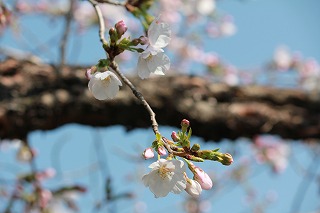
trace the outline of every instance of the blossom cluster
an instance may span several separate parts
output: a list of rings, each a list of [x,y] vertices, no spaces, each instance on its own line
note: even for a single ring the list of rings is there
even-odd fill
[[[186,174],[186,167],[184,162],[180,160],[173,159],[169,160],[164,159],[160,159],[153,163],[148,167],[152,170],[147,174],[142,177],[142,181],[146,187],[149,187],[150,191],[154,194],[156,198],[167,196],[170,191],[176,194],[180,194],[184,190],[190,195],[194,197],[198,197],[201,193],[203,189],[208,190],[212,188],[212,181],[208,174],[204,172],[201,168],[195,166],[189,161],[189,165],[194,173],[193,179],[188,178]]]
[[[154,157],[153,149],[157,151],[159,159],[148,167],[152,170],[143,176],[142,180],[145,186],[149,188],[156,198],[168,196],[166,195],[171,192],[175,194],[179,194],[184,191],[193,197],[197,197],[201,194],[202,190],[209,190],[212,188],[213,184],[210,176],[199,167],[194,165],[191,161],[202,162],[205,160],[215,160],[220,162],[225,165],[230,165],[233,161],[232,157],[229,153],[223,154],[218,152],[218,150],[200,150],[200,144],[194,144],[190,149],[190,142],[191,130],[188,131],[190,122],[184,118],[181,123],[181,132],[172,132],[171,137],[173,141],[170,141],[157,135],[157,139],[152,143],[152,147],[146,148],[142,155],[146,159],[150,159]],[[186,166],[194,174],[192,179],[187,176]],[[170,151],[168,157],[165,159],[160,157],[167,155],[164,147]],[[171,149],[177,150],[180,152],[172,152]],[[178,159],[179,156],[182,160]]]
[[[271,136],[258,136],[254,138],[255,158],[258,163],[265,163],[270,164],[272,168],[275,173],[279,173],[283,172],[286,168],[287,167],[290,150],[288,145],[282,141]]]
[[[74,185],[60,186],[54,189],[46,186],[45,182],[56,177],[56,170],[50,167],[40,170],[33,165],[32,171],[26,172],[27,171],[20,172],[16,174],[15,184],[9,184],[1,185],[1,200],[8,199],[10,204],[8,208],[12,208],[18,203],[30,212],[40,212],[71,212],[68,210],[77,210],[76,198],[78,194],[86,192],[86,188],[79,185]],[[8,152],[9,155],[13,150],[17,160],[21,163],[27,163],[32,165],[34,158],[40,153],[34,149],[25,141],[16,139],[12,140],[0,140],[0,152]],[[5,153],[1,153],[2,156]]]
[[[139,38],[131,41],[127,38],[120,40],[127,30],[127,27],[123,21],[118,22],[109,32],[110,36],[110,45],[114,45],[111,47],[107,47],[105,48],[109,55],[115,55],[119,54],[125,50],[137,51],[140,52],[136,70],[140,78],[143,79],[150,77],[151,74],[160,75],[164,75],[166,71],[168,71],[170,67],[170,59],[164,52],[163,48],[169,44],[171,35],[171,31],[168,24],[161,22],[158,16],[152,23],[151,23],[148,30],[147,37],[142,36]],[[104,65],[102,67],[98,65],[93,67],[86,72],[87,79],[90,79],[88,86],[94,97],[99,100],[113,99],[119,90],[119,86],[123,86],[117,75]],[[134,48],[139,44],[148,46],[143,51],[139,48]],[[117,51],[114,53],[115,48]]]

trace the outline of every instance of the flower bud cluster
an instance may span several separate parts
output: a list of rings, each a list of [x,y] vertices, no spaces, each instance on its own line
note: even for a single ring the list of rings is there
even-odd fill
[[[189,121],[184,118],[181,122],[181,131],[175,132],[174,130],[171,135],[172,141],[165,138],[158,133],[156,134],[156,138],[153,142],[151,147],[145,149],[142,155],[146,160],[154,157],[154,149],[158,154],[158,161],[153,163],[149,166],[152,170],[150,173],[143,176],[143,181],[145,186],[149,187],[155,196],[156,197],[164,197],[170,192],[177,194],[183,190],[193,197],[197,197],[201,194],[202,190],[208,190],[212,188],[213,183],[209,175],[199,167],[194,165],[191,161],[198,162],[204,162],[204,160],[220,161],[224,165],[228,165],[232,164],[233,160],[232,156],[228,153],[221,153],[217,151],[220,149],[210,150],[201,150],[200,144],[194,144],[190,147],[191,130]],[[175,159],[178,157],[182,158],[187,164],[189,169],[193,174],[193,179],[188,178],[183,161]],[[166,159],[162,159],[159,157],[166,155],[168,151],[170,153]],[[174,181],[168,185],[168,181]]]
[[[218,151],[220,149],[216,149],[214,150],[201,150],[196,153],[200,156],[198,157],[200,157],[207,160],[217,161],[227,166],[232,164],[233,160],[233,158],[231,154],[227,153],[222,153]]]
[[[115,24],[115,26],[109,29],[109,43],[110,44],[104,43],[103,47],[108,54],[111,59],[120,54],[126,50],[128,50],[134,52],[138,52],[140,53],[144,51],[142,48],[137,48],[136,46],[140,45],[144,45],[149,43],[149,41],[147,37],[143,36],[131,40],[130,37],[128,37],[122,38],[126,32],[127,32],[128,28],[123,20],[121,20]]]

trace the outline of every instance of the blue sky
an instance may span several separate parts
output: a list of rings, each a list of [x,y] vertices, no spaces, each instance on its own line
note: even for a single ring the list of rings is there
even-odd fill
[[[97,129],[76,125],[68,125],[52,131],[36,131],[30,134],[29,139],[39,152],[37,163],[38,168],[55,167],[59,166],[64,175],[55,178],[46,184],[50,187],[71,183],[78,183],[86,185],[92,190],[80,199],[81,213],[90,212],[94,198],[101,197],[103,192],[103,181],[97,167],[97,155],[94,144],[99,143],[100,150],[105,150],[102,154],[106,167],[105,172],[112,176],[115,192],[134,191],[138,196],[133,200],[120,202],[111,207],[119,212],[139,212],[133,210],[135,205],[146,206],[146,212],[177,212],[185,212],[181,204],[188,198],[185,193],[181,195],[173,195],[160,199],[155,199],[150,191],[141,184],[140,179],[141,175],[147,171],[147,166],[153,161],[135,161],[145,147],[149,146],[154,138],[151,130],[136,130],[126,133],[121,126]],[[246,68],[255,67],[267,62],[272,56],[275,49],[278,45],[286,45],[292,50],[298,50],[306,57],[313,57],[320,61],[320,29],[319,25],[320,15],[319,11],[320,1],[316,0],[229,0],[222,0],[218,2],[218,9],[233,15],[238,31],[235,36],[213,40],[208,40],[207,50],[216,52],[225,60],[235,65]],[[297,175],[295,166],[290,165],[283,175],[275,176],[267,166],[256,166],[247,186],[253,187],[257,191],[257,200],[262,200],[264,196],[277,192],[277,200],[267,208],[265,212],[291,212],[292,203],[297,190],[302,180],[301,175]],[[243,186],[230,184],[228,190],[214,196],[216,187],[203,195],[211,197],[206,202],[211,204],[211,212],[218,211],[232,213],[251,212],[244,196]],[[97,36],[97,32],[93,29],[86,34],[73,39],[70,43],[70,62],[85,64],[94,64],[100,58],[104,56]],[[239,139],[235,145],[227,140],[219,144],[210,143],[205,145],[200,138],[193,138],[194,143],[199,142],[205,148],[211,148],[221,147],[223,151],[236,149],[242,154],[235,156],[235,163],[230,167],[224,167],[217,163],[206,162],[203,167],[211,174],[218,177],[239,165],[239,160],[245,156],[251,156],[249,140]],[[60,39],[54,36],[59,34],[62,24],[51,20],[50,25],[43,24],[39,17],[33,16],[23,20],[22,25],[26,28],[33,26],[38,26],[32,29],[36,35],[41,35],[38,39],[45,41],[53,37],[53,45]],[[310,212],[319,207],[319,186],[314,181],[308,190],[301,208],[302,212]],[[32,41],[14,40],[11,33],[7,32],[0,40],[0,45],[32,50],[32,44],[37,43],[36,39]],[[308,166],[312,158],[309,149],[299,142],[293,142],[292,152],[303,166]],[[3,170],[4,162],[13,163],[13,153],[0,154],[0,169]],[[49,60],[57,59],[55,49],[46,49],[41,56]],[[174,129],[166,127],[161,127],[162,134],[169,136]],[[18,166],[19,170],[27,170],[28,166]],[[25,34],[29,39],[35,36]],[[56,30],[53,34],[49,33],[52,29]]]

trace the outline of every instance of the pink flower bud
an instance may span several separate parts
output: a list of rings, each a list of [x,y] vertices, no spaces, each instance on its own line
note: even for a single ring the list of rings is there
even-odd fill
[[[149,42],[148,38],[144,36],[140,36],[139,38],[140,42],[141,45],[145,45],[149,43]]]
[[[183,127],[187,127],[186,128],[190,126],[190,122],[186,119],[183,119],[181,122],[181,126]]]
[[[162,156],[167,154],[167,153],[166,149],[162,146],[158,147],[158,154]]]
[[[174,130],[171,135],[171,139],[172,138],[174,142],[178,142],[180,139],[176,132]]]
[[[92,76],[92,72],[91,68],[89,69],[87,69],[85,75],[88,80],[90,80],[91,79],[93,75]]]
[[[201,185],[202,189],[207,190],[211,189],[213,184],[211,179],[208,174],[204,172],[201,168],[195,166],[194,169],[194,180],[195,180]]]
[[[233,161],[233,158],[231,154],[227,153],[225,153],[222,158],[223,158],[222,162],[220,162],[224,165],[231,165]]]
[[[118,36],[119,39],[127,30],[128,29],[126,25],[122,19],[120,22],[119,20],[118,24],[117,22],[115,26]]]
[[[143,153],[142,155],[145,159],[149,159],[154,157],[154,153],[152,148],[148,147],[150,148],[146,148]]]

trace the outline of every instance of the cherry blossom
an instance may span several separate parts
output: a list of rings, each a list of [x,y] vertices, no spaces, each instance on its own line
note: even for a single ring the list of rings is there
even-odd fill
[[[158,154],[162,156],[167,155],[167,153],[166,149],[162,146],[158,147],[158,148],[157,152],[158,150]]]
[[[285,46],[281,46],[277,48],[274,54],[274,55],[273,59],[275,64],[278,69],[282,70],[286,70],[290,68],[292,63],[292,58],[291,54],[288,49],[289,48],[283,47]]]
[[[169,70],[170,66],[170,60],[168,56],[163,53],[164,51],[162,48],[166,47],[169,43],[171,35],[171,31],[168,24],[159,21],[159,16],[151,24],[148,30],[148,40],[149,42],[147,48],[140,54],[137,66],[138,76],[143,79],[149,77],[151,73],[158,75],[164,75],[165,71]]]
[[[177,194],[181,193],[186,187],[186,181],[184,175],[186,168],[184,162],[180,160],[170,160],[160,159],[156,162],[153,163],[148,167],[152,169],[151,172],[143,176],[142,180],[145,186],[149,188],[156,198],[161,197],[165,197],[170,192]]]
[[[122,86],[122,83],[114,73],[110,71],[106,71],[104,72],[97,72],[93,75],[88,84],[89,89],[92,93],[95,98],[99,100],[103,100],[110,99],[114,98],[119,90],[119,86]]]
[[[288,163],[288,159],[290,152],[289,146],[287,144],[280,140],[271,136],[257,136],[254,140],[254,145],[256,149],[256,152],[255,157],[258,163],[269,163],[272,167],[272,168],[275,173],[279,173],[283,172],[286,168]]]

